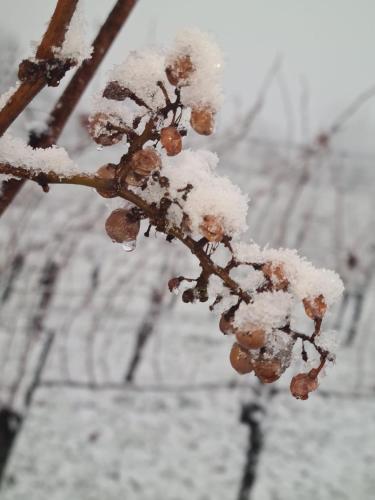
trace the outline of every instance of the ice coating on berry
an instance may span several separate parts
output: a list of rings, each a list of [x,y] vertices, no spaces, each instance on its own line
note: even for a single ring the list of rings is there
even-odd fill
[[[121,208],[113,211],[108,217],[105,224],[105,228],[108,235],[114,242],[120,243],[129,242],[133,242],[136,238],[138,234],[140,226],[139,220],[132,220],[129,216],[129,210]]]

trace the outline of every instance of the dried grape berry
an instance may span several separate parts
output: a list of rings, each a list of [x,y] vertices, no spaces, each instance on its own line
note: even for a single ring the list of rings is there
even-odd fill
[[[250,325],[248,328],[239,330],[236,331],[236,339],[239,344],[243,347],[247,349],[258,349],[264,346],[266,341],[266,333],[264,329],[260,327],[254,325]]]
[[[95,142],[102,146],[110,146],[119,143],[123,138],[125,131],[121,118],[114,114],[97,113],[89,118],[87,126],[88,132]]]
[[[201,108],[193,108],[191,112],[190,123],[192,127],[198,134],[205,135],[212,135],[214,128],[214,114],[211,109],[207,107]]]
[[[115,242],[119,243],[130,242],[135,240],[139,232],[140,226],[140,221],[134,218],[133,214],[126,209],[120,208],[113,211],[109,216],[106,221],[105,226],[106,231],[109,237]]]
[[[182,139],[180,134],[176,128],[172,126],[170,126],[162,129],[160,133],[160,141],[162,145],[166,151],[168,156],[174,156],[180,153],[182,149]]]
[[[222,224],[220,218],[214,215],[205,215],[199,227],[201,233],[208,241],[213,242],[219,242],[223,239],[224,235],[224,229]]]
[[[259,380],[263,383],[271,383],[279,379],[281,375],[282,371],[281,362],[277,358],[263,359],[265,358],[260,358],[254,361],[254,370],[255,374]]]
[[[231,350],[230,355],[230,362],[232,366],[239,374],[243,374],[250,373],[253,369],[253,365],[252,358],[249,352],[242,347],[238,343],[234,343]]]
[[[189,76],[193,73],[194,69],[191,59],[189,55],[185,55],[176,58],[171,64],[166,67],[166,74],[169,81],[173,86],[183,86],[189,84]]]
[[[297,399],[305,400],[308,399],[309,393],[316,390],[318,385],[317,377],[313,375],[315,375],[315,371],[311,370],[308,374],[302,373],[298,374],[292,378],[290,386],[290,390],[293,396]]]
[[[273,285],[275,290],[285,290],[289,287],[289,282],[285,274],[285,270],[283,264],[277,264],[269,262],[262,266],[262,270],[265,276],[270,279]]]
[[[223,313],[220,319],[219,326],[219,328],[223,334],[227,335],[235,333],[235,329],[233,323],[233,315],[232,317],[228,317],[226,313]]]
[[[324,295],[320,295],[312,299],[306,299],[308,298],[303,299],[303,303],[305,311],[308,317],[312,319],[322,319],[325,314],[327,309],[327,305],[323,296]]]
[[[111,164],[107,164],[99,168],[96,173],[95,176],[100,179],[109,180],[114,180],[116,173],[116,169],[115,165]],[[112,198],[117,196],[117,189],[115,185],[107,188],[96,188],[98,194],[105,198]]]
[[[152,171],[156,169],[160,169],[161,165],[161,160],[159,154],[153,148],[149,147],[141,150],[136,151],[133,155],[130,162],[131,168],[136,174],[142,177],[146,177],[150,175]]]

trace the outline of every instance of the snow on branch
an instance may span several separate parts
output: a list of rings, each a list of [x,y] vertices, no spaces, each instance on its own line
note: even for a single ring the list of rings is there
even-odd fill
[[[59,175],[68,176],[78,172],[78,168],[70,158],[64,148],[54,146],[45,149],[39,148],[35,149],[25,143],[22,139],[14,137],[7,131],[0,139],[0,163],[9,164],[15,167],[21,167],[37,173],[48,173],[52,171]]]
[[[92,53],[92,47],[88,42],[86,32],[86,24],[83,5],[84,0],[79,0],[75,11],[65,35],[63,43],[61,47],[55,47],[54,52],[55,56],[64,60],[74,60],[77,64],[81,64],[86,59],[90,58]]]

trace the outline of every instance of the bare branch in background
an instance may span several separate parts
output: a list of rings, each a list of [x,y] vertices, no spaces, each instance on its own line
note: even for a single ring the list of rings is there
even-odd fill
[[[364,91],[359,94],[339,115],[333,122],[327,131],[320,132],[316,138],[316,142],[317,146],[324,149],[331,144],[332,138],[340,132],[347,121],[351,119],[363,105],[367,103],[371,99],[375,96],[375,86],[371,86],[371,87]]]

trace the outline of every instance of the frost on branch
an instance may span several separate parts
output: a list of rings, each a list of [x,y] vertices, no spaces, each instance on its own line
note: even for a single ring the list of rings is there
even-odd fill
[[[221,63],[220,51],[210,37],[195,30],[180,33],[171,50],[164,53],[157,51],[134,52],[110,73],[108,81],[102,93],[94,98],[94,108],[88,122],[88,131],[98,144],[109,147],[114,144],[123,144],[125,151],[118,162],[101,166],[94,176],[82,176],[81,182],[96,188],[98,194],[106,198],[120,197],[128,201],[127,206],[114,210],[108,217],[105,226],[108,237],[132,250],[139,234],[141,219],[148,222],[147,237],[152,226],[170,242],[177,239],[185,245],[200,262],[200,274],[195,278],[180,276],[171,278],[167,286],[174,292],[183,289],[181,296],[184,303],[209,302],[211,310],[216,310],[219,317],[218,328],[224,335],[233,336],[234,342],[229,358],[234,369],[241,374],[253,373],[263,383],[274,383],[296,361],[304,366],[304,372],[296,374],[291,380],[290,389],[295,398],[304,399],[318,387],[318,377],[327,362],[334,360],[332,334],[320,331],[328,309],[341,297],[343,285],[337,274],[332,271],[316,268],[293,250],[265,248],[239,240],[247,228],[246,221],[249,198],[227,178],[216,173],[218,158],[213,152],[184,150],[184,137],[192,131],[205,135],[213,133],[215,116],[221,101],[220,77]],[[57,149],[42,153],[23,146],[19,148],[10,147],[6,137],[2,158],[46,171],[50,168],[43,162],[48,160],[59,172],[67,159],[62,151]],[[295,312],[299,308],[312,328],[306,334],[295,329]],[[55,155],[62,155],[58,170]]]

